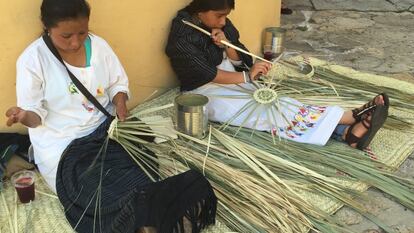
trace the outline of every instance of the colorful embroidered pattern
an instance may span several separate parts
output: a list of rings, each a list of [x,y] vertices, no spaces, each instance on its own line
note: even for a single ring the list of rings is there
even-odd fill
[[[91,105],[89,101],[84,97],[84,100],[82,101],[82,105],[86,111],[91,112],[93,112],[95,108],[93,105]],[[68,89],[71,94],[71,95],[78,94],[79,94],[79,92],[76,86],[73,82],[71,82],[68,87]],[[100,84],[96,90],[96,96],[98,97],[103,96],[105,92],[103,87]]]
[[[82,102],[82,106],[84,107],[86,111],[91,112],[95,111],[94,110],[94,106],[93,105],[89,105],[89,101],[86,100]]]
[[[298,112],[291,121],[291,125],[286,127],[281,127],[280,126],[279,131],[283,133],[288,137],[293,139],[296,138],[303,136],[305,132],[309,130],[310,129],[315,128],[317,122],[321,116],[326,110],[326,107],[311,106],[307,105],[304,105],[300,107]],[[276,133],[274,129],[273,131],[271,132]]]
[[[98,97],[101,96],[105,95],[104,94],[104,89],[100,84],[96,91]]]
[[[75,94],[79,94],[78,90],[73,82],[71,82],[68,87],[69,92],[73,95]]]

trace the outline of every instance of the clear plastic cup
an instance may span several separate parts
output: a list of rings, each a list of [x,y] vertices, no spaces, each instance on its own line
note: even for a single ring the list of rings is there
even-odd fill
[[[11,181],[15,188],[17,192],[19,199],[22,203],[29,203],[29,202],[34,200],[35,196],[35,174],[33,171],[27,170],[23,170],[13,174],[11,178]]]
[[[274,60],[274,59],[279,57],[282,52],[283,54],[284,48],[281,46],[276,46],[268,45],[264,45],[263,48],[263,55],[266,60],[270,61]]]

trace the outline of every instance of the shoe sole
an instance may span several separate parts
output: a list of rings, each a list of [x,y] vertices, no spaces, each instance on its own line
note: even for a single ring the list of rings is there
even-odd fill
[[[383,105],[380,105],[376,106],[375,110],[372,114],[371,120],[370,127],[363,137],[362,138],[357,144],[357,148],[361,150],[365,149],[371,142],[375,136],[379,129],[381,129],[385,122],[388,116],[388,106]]]

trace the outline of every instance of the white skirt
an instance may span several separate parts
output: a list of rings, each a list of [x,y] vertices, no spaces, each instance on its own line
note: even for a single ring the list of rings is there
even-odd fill
[[[228,85],[224,85],[212,83],[211,82],[190,92],[207,96],[209,99],[207,106],[209,120],[224,123],[228,123],[234,126],[240,126],[261,131],[267,131],[284,138],[298,142],[320,145],[325,145],[329,139],[344,113],[343,109],[337,106],[331,106],[327,107],[319,106],[306,105],[294,99],[286,97],[279,98],[278,109],[269,110],[269,105],[263,105],[251,104],[254,100],[251,94],[246,94],[246,89],[251,91],[255,90],[253,85],[249,83],[237,85],[232,84]]]

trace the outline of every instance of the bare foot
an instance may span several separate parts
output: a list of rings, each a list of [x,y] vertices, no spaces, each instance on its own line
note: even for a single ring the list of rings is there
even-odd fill
[[[378,105],[384,105],[385,103],[383,95],[379,95],[375,97],[375,104]]]
[[[384,96],[381,94],[379,94],[372,100],[358,108],[351,111],[350,111],[348,115],[351,116],[352,114],[352,117],[348,117],[350,121],[346,122],[348,124],[352,124],[356,122],[356,121],[360,121],[364,119],[369,115],[372,110],[364,110],[372,108],[369,106],[374,106],[385,105],[385,103]],[[356,114],[358,115],[354,115],[354,112],[358,113]]]
[[[375,106],[376,105],[384,105],[385,103],[383,95],[379,94],[381,95],[377,95],[374,99]],[[364,106],[368,104],[368,103],[363,105],[359,108],[357,109],[362,109],[360,110],[364,109]]]

